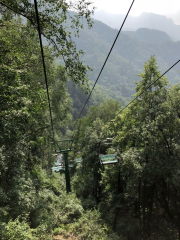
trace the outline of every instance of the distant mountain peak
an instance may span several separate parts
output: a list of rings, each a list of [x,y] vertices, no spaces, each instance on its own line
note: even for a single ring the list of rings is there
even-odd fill
[[[170,22],[174,25],[176,25],[171,18],[170,18],[166,16],[150,12],[151,13],[147,12],[142,12],[139,17],[147,17],[152,18],[161,19],[161,21],[166,21]]]
[[[153,13],[142,12],[138,17],[128,16],[127,20],[126,21],[123,30],[134,30],[134,31],[140,28],[146,28],[153,29],[165,32],[175,41],[180,41],[180,25],[176,25],[171,18],[166,17],[166,16]],[[108,13],[105,11],[95,11],[94,18],[101,21],[111,27],[117,29],[119,29],[122,22],[123,22],[125,15],[121,14],[114,14]]]
[[[139,40],[137,41],[143,42],[141,41],[148,43],[157,43],[155,44],[161,43],[172,42],[172,40],[165,32],[153,29],[144,28],[140,28],[135,31],[124,31],[123,33],[134,39]]]

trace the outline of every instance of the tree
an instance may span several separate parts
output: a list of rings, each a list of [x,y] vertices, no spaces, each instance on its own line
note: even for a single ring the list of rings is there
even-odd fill
[[[173,189],[174,176],[178,177],[174,172],[174,167],[179,170],[178,159],[178,151],[176,146],[180,144],[176,133],[179,127],[177,123],[177,114],[171,109],[175,106],[172,99],[178,98],[178,87],[176,87],[176,96],[172,96],[172,92],[166,88],[167,82],[166,78],[161,78],[147,90],[143,94],[142,91],[161,75],[158,69],[155,58],[151,57],[149,61],[144,66],[144,73],[140,73],[141,81],[136,83],[136,96],[142,93],[132,107],[117,117],[116,127],[120,129],[116,138],[123,152],[122,155],[123,162],[122,163],[121,174],[122,178],[126,179],[124,186],[124,197],[127,204],[132,207],[128,211],[131,215],[134,211],[134,216],[138,219],[139,233],[143,239],[153,239],[153,234],[156,239],[167,235],[169,239],[176,239],[176,231],[179,231],[178,214],[176,201],[178,197],[178,185]],[[166,228],[170,223],[177,227]],[[156,228],[161,218],[161,224],[158,229]]]
[[[86,116],[77,121],[74,138],[74,142],[76,143],[76,152],[81,151],[81,155],[83,160],[81,168],[77,172],[77,177],[75,177],[73,182],[74,188],[79,196],[81,196],[83,203],[86,208],[90,208],[96,206],[101,200],[102,195],[101,184],[101,175],[102,167],[99,156],[100,152],[100,142],[106,138],[106,137],[110,137],[110,134],[114,134],[114,128],[113,133],[105,128],[104,126],[106,122],[114,117],[116,112],[120,109],[121,105],[119,102],[112,99],[107,101],[103,101],[99,106],[94,106],[90,107]],[[108,149],[103,149],[104,152]]]
[[[85,66],[79,57],[83,54],[83,51],[77,51],[74,43],[72,40],[72,29],[77,37],[79,33],[79,29],[83,28],[83,23],[81,20],[85,18],[89,27],[92,27],[92,22],[91,15],[95,9],[90,10],[89,7],[91,3],[88,1],[84,0],[76,2],[60,0],[44,0],[42,1],[38,1],[39,14],[40,18],[40,26],[42,35],[43,35],[48,43],[53,47],[52,49],[54,56],[63,58],[65,66],[69,76],[73,82],[80,86],[86,93],[88,88],[87,71],[90,70],[89,66]],[[28,21],[28,25],[37,29],[36,12],[35,14],[34,3],[30,0],[12,1],[8,0],[4,0],[0,2],[1,8],[1,14],[6,15],[14,13],[15,16],[19,16],[25,17]],[[77,13],[71,12],[73,11]]]
[[[0,188],[1,196],[0,201],[1,221],[5,221],[18,216],[28,216],[33,212],[37,199],[36,195],[43,185],[43,168],[50,172],[53,160],[49,150],[53,151],[50,142],[51,130],[49,122],[49,111],[46,90],[44,87],[44,76],[41,61],[41,56],[36,31],[23,25],[20,19],[9,20],[2,18],[1,22],[3,26],[0,33],[0,48],[2,49],[0,57],[0,64],[1,68],[0,75],[0,165]],[[63,125],[71,119],[70,112],[71,101],[66,91],[66,84],[67,78],[63,67],[56,67],[53,60],[49,47],[45,47],[45,54],[50,91],[53,107],[53,116],[56,133],[61,134],[59,115],[61,114]],[[12,25],[16,26],[19,25],[22,27],[11,28]],[[61,104],[62,100],[64,105]]]

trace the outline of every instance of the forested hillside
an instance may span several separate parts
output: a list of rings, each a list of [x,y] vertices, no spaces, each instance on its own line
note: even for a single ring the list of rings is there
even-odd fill
[[[90,210],[85,212],[75,193],[67,195],[66,191],[64,174],[60,175],[52,172],[52,168],[56,160],[55,155],[55,141],[62,139],[63,134],[65,134],[72,119],[71,109],[72,101],[67,92],[66,85],[68,77],[65,67],[56,65],[54,60],[58,55],[58,51],[54,50],[48,46],[44,47],[44,55],[50,100],[52,117],[52,124],[49,117],[49,105],[47,95],[47,89],[45,83],[41,52],[36,25],[36,17],[32,14],[34,11],[34,4],[30,1],[22,1],[16,2],[8,1],[0,2],[1,9],[0,30],[0,68],[1,66],[0,75],[0,239],[5,240],[22,240],[55,239],[57,235],[68,237],[74,239],[79,235],[81,239],[91,239],[93,228],[93,237],[102,236],[105,240],[107,236],[101,224],[100,215],[97,210]],[[67,62],[68,72],[75,84],[81,86],[82,91],[86,91],[88,83],[86,77],[86,66],[81,63],[78,59],[79,53],[75,52],[72,61],[72,67],[76,66],[78,68],[72,71],[71,66],[71,59],[68,60],[68,52],[62,51]],[[60,37],[58,29],[51,30],[50,25],[43,25],[44,22],[54,24],[57,18],[40,11],[41,19],[46,20],[41,22],[45,38],[51,41],[53,36],[58,33],[59,38],[55,40],[57,45]],[[17,12],[29,19],[26,24],[23,24],[22,19]],[[48,10],[55,12],[54,5],[48,4]],[[64,13],[58,17],[63,20],[63,14],[67,14],[64,8]],[[61,44],[67,39],[64,35]],[[83,6],[87,13],[88,10],[86,5]],[[81,229],[81,224],[85,224],[84,229]],[[55,135],[53,140],[52,127]],[[69,51],[74,49],[72,45]],[[81,80],[77,75],[81,74]]]
[[[56,239],[95,240],[174,240],[180,239],[180,130],[180,84],[174,84],[179,78],[177,72],[180,68],[178,64],[169,73],[170,78],[160,77],[164,68],[178,60],[177,48],[180,43],[175,43],[163,32],[142,29],[122,35],[95,90],[81,118],[77,119],[79,115],[79,110],[87,97],[83,93],[88,93],[94,76],[99,72],[99,68],[117,32],[97,21],[93,27],[91,16],[93,11],[88,1],[73,2],[45,0],[41,2],[26,0],[15,1],[3,0],[0,4],[0,142],[0,240],[52,240]],[[132,94],[137,98],[125,108],[122,107]],[[49,45],[40,47],[41,34]],[[149,55],[152,50],[159,54],[157,58]],[[83,55],[79,47],[85,48],[89,51]],[[73,37],[80,31],[79,41]],[[85,28],[82,36],[82,20]],[[60,57],[63,65],[57,63]],[[167,60],[166,49],[170,52]],[[157,66],[159,61],[165,66]],[[70,12],[76,9],[76,15]],[[84,64],[83,59],[91,65]],[[95,70],[89,73],[94,65]],[[27,20],[22,22],[22,16]]]
[[[171,18],[169,18],[165,16],[153,13],[142,12],[139,16],[129,16],[124,26],[124,30],[136,31],[137,29],[141,28],[145,28],[154,29],[166,32],[174,41],[180,41],[180,25],[176,25]],[[100,21],[101,21],[111,27],[117,29],[119,29],[119,24],[121,24],[122,23],[125,16],[124,14],[114,14],[108,13],[104,11],[100,11],[96,10],[94,16],[94,18]],[[177,20],[179,19],[178,15],[178,11],[177,14]]]
[[[94,94],[95,99],[91,99],[89,105],[95,105],[103,99],[103,95],[107,98],[112,98],[118,100],[124,105],[129,101],[131,97],[135,92],[135,83],[138,79],[138,74],[142,71],[142,67],[144,63],[151,55],[155,55],[157,61],[160,66],[162,73],[174,63],[179,57],[178,52],[180,48],[180,42],[173,42],[167,34],[161,31],[143,28],[136,31],[123,31],[120,36],[106,65],[96,87]],[[111,28],[99,21],[95,21],[93,28],[89,30],[86,28],[80,31],[80,38],[74,39],[78,49],[82,49],[85,53],[82,59],[93,68],[93,71],[89,73],[89,78],[92,85],[96,79],[108,53],[117,34],[117,30]],[[73,107],[74,111],[73,115],[76,120],[79,112],[86,100],[81,91],[74,87],[70,82],[68,85],[68,90],[74,101]],[[179,67],[175,67],[171,72],[167,74],[171,83],[178,83],[180,80]],[[74,90],[78,92],[78,97],[74,92]],[[84,112],[85,115],[87,108]]]
[[[141,239],[149,239],[153,240],[158,239],[180,239],[179,222],[180,224],[179,213],[179,173],[180,169],[179,162],[179,152],[180,148],[179,135],[180,119],[178,103],[180,100],[180,85],[175,85],[167,89],[168,81],[164,76],[145,92],[145,88],[161,75],[154,57],[151,57],[148,62],[144,64],[144,69],[140,76],[140,81],[136,82],[136,97],[143,91],[144,91],[136,101],[126,109],[118,114],[119,106],[115,101],[104,102],[98,107],[91,107],[86,117],[78,121],[78,125],[75,139],[83,159],[82,167],[76,173],[77,179],[74,178],[74,187],[85,208],[93,207],[98,205],[103,219],[110,228],[118,235],[119,239],[126,239],[130,240]],[[117,153],[118,163],[111,164],[110,158],[106,165],[102,164],[102,156],[112,156],[111,154]]]
[[[110,57],[98,82],[97,87],[106,95],[120,101],[123,105],[128,102],[130,98],[135,92],[135,83],[138,79],[138,73],[142,71],[142,67],[144,63],[151,55],[155,55],[156,58],[162,73],[174,63],[179,57],[180,42],[173,42],[167,34],[161,31],[142,28],[137,30],[136,32],[126,31],[128,32],[123,31],[118,39]],[[78,49],[82,49],[85,53],[82,59],[93,68],[93,71],[88,74],[92,85],[96,79],[108,53],[117,34],[117,30],[111,28],[99,21],[95,21],[93,28],[89,30],[86,28],[80,31],[80,38],[74,39]],[[179,67],[175,67],[171,72],[167,74],[171,83],[178,83],[180,80]],[[83,99],[81,107],[85,101]]]

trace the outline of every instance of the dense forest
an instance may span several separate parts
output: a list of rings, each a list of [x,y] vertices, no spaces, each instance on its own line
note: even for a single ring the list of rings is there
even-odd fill
[[[157,61],[162,73],[164,72],[179,59],[180,41],[175,42],[164,32],[145,28],[141,28],[136,31],[122,31],[116,43],[105,67],[97,84],[97,88],[95,90],[94,95],[99,95],[99,100],[102,99],[101,91],[104,96],[120,101],[123,106],[128,103],[135,91],[135,81],[138,81],[138,73],[142,71],[144,63],[150,56],[155,55]],[[92,30],[85,25],[84,29],[80,29],[80,37],[75,39],[74,40],[78,49],[82,49],[85,53],[82,59],[85,63],[92,67],[93,71],[88,74],[90,80],[90,84],[93,85],[97,77],[106,57],[117,34],[118,30],[111,28],[99,21],[95,20]],[[74,91],[72,91],[72,87],[69,87],[69,91],[70,95],[76,104],[73,105],[74,111],[78,113],[78,105],[81,110],[85,101],[80,91],[76,88],[79,97],[75,96]],[[176,65],[167,75],[171,83],[177,84],[180,80],[179,69]],[[91,104],[98,102],[99,103],[98,99],[94,100],[91,100]],[[78,114],[74,114],[75,119]],[[68,86],[71,86],[70,82]]]
[[[131,63],[118,56],[125,65],[114,66],[124,78],[129,76],[129,72],[134,73],[134,91],[132,78],[131,84],[127,85],[128,93],[117,89],[118,83],[112,79],[106,70],[101,80],[104,84],[98,85],[82,115],[78,120],[79,110],[87,98],[92,82],[90,71],[94,77],[99,69],[91,70],[92,65],[104,60],[103,55],[106,55],[102,41],[112,36],[100,28],[105,35],[101,39],[94,33],[99,23],[93,25],[91,17],[92,12],[89,1],[70,2],[46,0],[38,2],[39,16],[41,33],[47,44],[43,47],[46,72],[43,66],[42,54],[39,42],[37,18],[38,14],[34,7],[36,1],[24,0],[17,1],[3,0],[0,4],[0,141],[0,240],[44,240],[57,239],[128,240],[180,240],[180,140],[179,136],[180,128],[180,114],[179,110],[180,94],[180,85],[176,83],[179,77],[176,70],[172,70],[172,74],[158,78],[162,75],[155,56],[142,53],[142,58],[137,66],[136,71],[132,72]],[[157,51],[169,52],[169,61],[166,55],[161,55],[161,64],[166,63],[165,67],[170,63],[176,60],[179,43],[173,43],[165,33],[153,31],[153,37],[148,29],[141,29],[133,33],[122,34],[121,39],[124,38],[129,41],[136,39],[137,49],[130,58],[140,51],[147,42],[145,38],[149,33],[149,46],[158,40]],[[97,49],[97,55],[88,62],[83,62],[82,59],[87,59],[89,55],[79,50],[85,46],[92,50],[92,45],[83,44],[82,30],[91,36],[89,40]],[[72,147],[68,155],[57,149],[59,140],[67,140],[72,139]],[[53,172],[58,158],[65,162],[65,170]],[[127,108],[123,107],[129,98],[131,93],[135,99]],[[103,157],[114,156],[114,161],[103,162]],[[70,175],[70,181],[71,189],[67,190],[67,171]],[[44,70],[48,81],[45,85]],[[96,38],[96,45],[91,40]],[[98,56],[101,48],[103,54]],[[111,81],[112,89],[107,83]],[[47,89],[50,99],[48,103]],[[69,11],[76,10],[76,14]],[[78,37],[80,33],[79,41],[74,36]],[[118,42],[120,48],[122,42]],[[162,42],[163,37],[167,40]]]

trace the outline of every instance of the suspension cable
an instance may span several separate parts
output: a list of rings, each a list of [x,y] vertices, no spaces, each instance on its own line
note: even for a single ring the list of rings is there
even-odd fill
[[[133,0],[126,15],[122,24],[114,41],[109,52],[103,65],[97,78],[88,97],[79,115],[78,120],[81,117],[82,113],[83,112],[86,105],[89,100],[94,89],[98,80],[99,80],[99,78],[103,70],[110,55],[116,42],[121,31],[128,16],[131,9],[133,5],[135,0]]]
[[[115,117],[125,110],[130,105],[134,102],[146,91],[160,79],[174,67],[180,62],[180,59],[176,62],[167,70],[159,77],[155,80],[142,91],[132,100],[123,108],[115,115]],[[108,124],[111,120],[108,120],[104,125]]]
[[[54,134],[54,130],[52,117],[52,113],[50,100],[49,91],[47,77],[46,71],[46,67],[44,58],[44,54],[41,35],[40,25],[39,16],[37,2],[38,1],[34,0],[35,12],[36,12],[37,26],[39,37],[41,52],[43,65],[45,80],[47,93],[49,108],[50,116],[51,126],[53,135],[53,139],[55,142]]]

